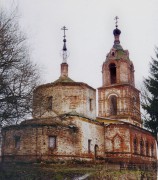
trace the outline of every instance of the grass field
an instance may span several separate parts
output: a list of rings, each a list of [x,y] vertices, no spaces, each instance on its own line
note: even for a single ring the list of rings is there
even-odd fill
[[[35,164],[1,164],[0,167],[0,180],[84,180],[82,179],[91,180],[137,180],[142,179],[147,180],[147,178],[150,180],[156,180],[156,172],[152,172],[132,171],[125,170],[121,171],[113,170],[107,170],[105,165],[88,165],[84,164],[76,165],[67,165]]]

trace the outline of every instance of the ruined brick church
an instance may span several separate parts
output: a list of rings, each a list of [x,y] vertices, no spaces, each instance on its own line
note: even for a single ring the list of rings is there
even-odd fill
[[[69,78],[68,73],[67,54],[65,33],[64,32],[63,60],[61,67],[61,76],[54,82],[38,86],[34,91],[33,100],[33,119],[24,121],[17,125],[7,126],[2,129],[2,158],[3,162],[46,162],[75,161],[108,162],[120,165],[124,164],[129,165],[152,165],[156,164],[156,141],[152,134],[147,130],[143,129],[140,111],[140,100],[139,95],[140,91],[135,87],[134,72],[134,65],[130,59],[128,50],[124,50],[120,43],[119,37],[121,33],[117,25],[113,32],[114,36],[114,44],[102,65],[102,86],[98,88],[98,117],[96,117],[96,89],[83,82],[76,82]]]

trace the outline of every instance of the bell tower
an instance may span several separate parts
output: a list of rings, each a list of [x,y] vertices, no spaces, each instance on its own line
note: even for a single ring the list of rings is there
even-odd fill
[[[118,23],[118,17],[115,18],[116,22],[116,27],[113,32],[114,38],[114,44],[109,53],[107,54],[106,59],[103,63],[102,68],[102,87],[98,88],[98,106],[99,104],[98,111],[98,116],[101,117],[111,119],[116,119],[134,124],[134,125],[141,126],[142,122],[141,123],[140,106],[139,90],[135,88],[134,71],[134,66],[132,62],[129,58],[129,54],[128,50],[124,50],[121,45],[120,42],[120,36],[121,32],[118,28],[117,21]]]

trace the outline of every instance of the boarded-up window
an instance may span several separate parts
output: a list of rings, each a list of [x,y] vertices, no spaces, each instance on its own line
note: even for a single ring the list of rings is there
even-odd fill
[[[52,110],[52,96],[51,96],[47,98],[47,108],[48,110]]]
[[[88,153],[91,153],[91,140],[89,138],[88,143]]]
[[[78,96],[71,96],[69,97],[70,101],[70,109],[75,109],[76,108],[78,104],[79,98]]]
[[[16,149],[20,149],[20,136],[15,136],[15,147]]]
[[[49,148],[56,148],[56,136],[49,136]]]
[[[117,152],[122,150],[122,140],[120,136],[116,135],[113,140],[113,145],[115,153],[117,150]]]

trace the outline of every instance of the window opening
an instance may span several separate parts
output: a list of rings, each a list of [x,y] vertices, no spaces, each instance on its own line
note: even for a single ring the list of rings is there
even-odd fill
[[[90,97],[89,102],[89,107],[90,111],[94,110],[92,108],[92,99]]]
[[[149,154],[149,145],[147,140],[146,145],[146,156],[150,155]]]
[[[49,148],[56,148],[56,136],[50,136],[49,139]]]
[[[130,65],[130,69],[131,73],[130,71],[131,75],[131,83],[134,83],[134,66],[132,65]]]
[[[132,101],[133,113],[136,113],[136,97],[132,97]]]
[[[98,145],[95,145],[94,150],[95,160],[98,156],[98,152],[99,148]]]
[[[133,105],[136,106],[136,101],[137,103],[136,97],[133,97]]]
[[[115,95],[111,95],[113,96],[110,96],[110,114],[113,115],[117,115],[117,97]]]
[[[75,109],[77,107],[78,101],[78,96],[71,96],[69,97],[70,99],[70,109]]]
[[[154,145],[152,143],[151,148],[151,155],[153,158],[154,154]]]
[[[20,136],[15,136],[15,147],[16,149],[20,149]]]
[[[133,144],[134,142],[134,153],[137,153],[137,138],[135,136],[134,140]]]
[[[144,153],[144,144],[143,139],[141,139],[140,144],[140,154],[143,155]]]
[[[89,138],[88,143],[88,153],[91,153],[91,140]]]
[[[111,84],[115,84],[116,82],[116,65],[113,63],[109,65],[110,73],[110,78]]]
[[[117,151],[121,151],[122,147],[122,144],[123,142],[120,136],[118,134],[114,137],[113,142],[113,148],[115,152]]]
[[[52,110],[52,96],[51,96],[47,98],[47,106],[48,110]]]

